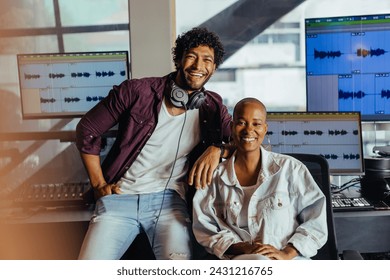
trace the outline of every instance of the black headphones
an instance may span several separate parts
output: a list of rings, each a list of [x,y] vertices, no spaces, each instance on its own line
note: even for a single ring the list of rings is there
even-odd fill
[[[202,90],[193,92],[192,94],[188,94],[185,90],[176,85],[172,77],[171,76],[171,81],[170,86],[171,84],[170,100],[173,105],[178,108],[180,108],[185,107],[187,110],[198,109],[204,101],[205,99],[205,95],[203,91]]]

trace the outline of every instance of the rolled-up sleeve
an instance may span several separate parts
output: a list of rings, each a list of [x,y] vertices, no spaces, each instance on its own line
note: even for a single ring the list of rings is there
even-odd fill
[[[82,117],[76,127],[76,145],[80,152],[98,155],[101,149],[101,143],[102,135],[115,125],[121,112],[121,107],[123,107],[123,94],[121,94],[124,89],[117,86],[114,86],[112,90],[109,92],[108,96],[101,101]]]

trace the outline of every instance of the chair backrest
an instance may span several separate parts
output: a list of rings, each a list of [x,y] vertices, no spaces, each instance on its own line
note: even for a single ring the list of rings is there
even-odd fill
[[[328,239],[325,245],[318,251],[317,255],[313,257],[313,259],[322,260],[334,260],[339,259],[338,255],[337,246],[337,242],[334,224],[331,196],[329,168],[327,160],[323,157],[319,155],[311,154],[289,153],[287,154],[297,159],[307,166],[308,169],[316,182],[321,189],[324,194],[326,198],[327,221],[328,231]]]

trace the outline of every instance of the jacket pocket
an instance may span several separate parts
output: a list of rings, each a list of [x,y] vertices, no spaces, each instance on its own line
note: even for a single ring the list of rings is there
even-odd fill
[[[291,232],[291,228],[294,222],[291,211],[291,202],[288,193],[278,192],[275,193],[264,201],[263,209],[264,219],[264,227],[268,235],[283,238]]]

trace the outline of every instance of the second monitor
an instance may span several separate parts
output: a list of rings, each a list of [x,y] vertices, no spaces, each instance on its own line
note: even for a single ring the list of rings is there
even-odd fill
[[[319,154],[325,157],[328,161],[331,175],[364,175],[364,160],[362,143],[361,117],[359,112],[268,112],[267,116],[268,128],[267,135],[269,139],[272,151],[282,153],[300,153]]]

